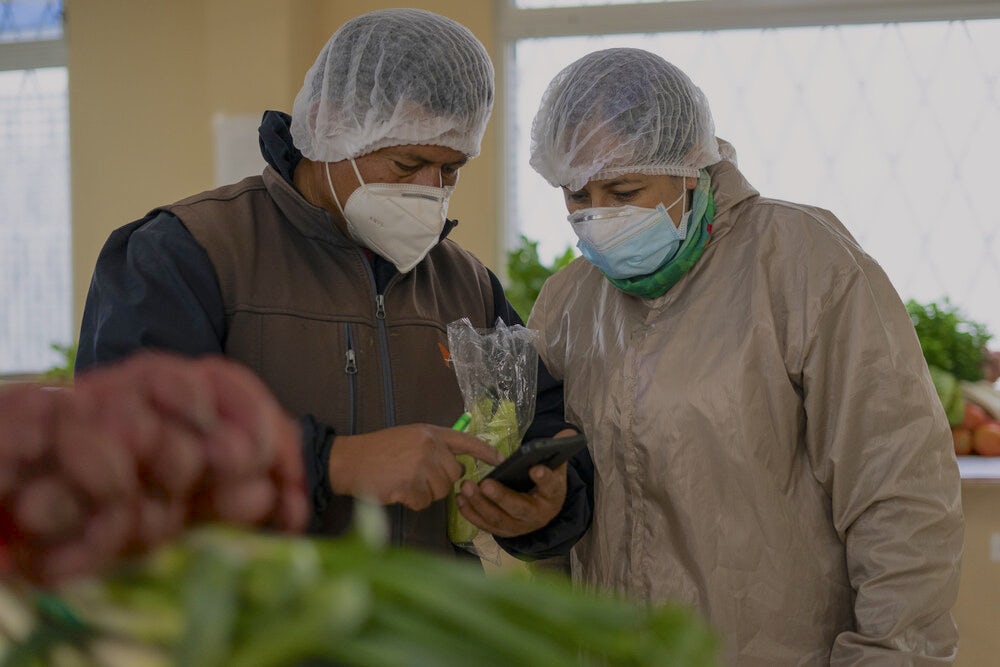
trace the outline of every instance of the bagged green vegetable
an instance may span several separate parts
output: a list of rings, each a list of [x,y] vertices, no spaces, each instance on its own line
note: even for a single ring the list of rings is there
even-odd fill
[[[465,409],[471,417],[466,431],[489,443],[507,457],[517,448],[534,417],[538,358],[534,343],[537,333],[520,325],[508,327],[500,318],[493,329],[475,329],[467,317],[448,324],[449,357],[455,370]],[[493,467],[463,454],[458,458],[466,471],[455,484],[448,501],[449,537],[454,544],[494,563],[499,563],[499,546],[462,516],[454,500],[464,479],[479,482]]]
[[[365,667],[496,667],[661,666],[708,667],[715,664],[716,640],[701,621],[686,609],[675,606],[650,607],[578,589],[560,577],[488,574],[475,565],[423,552],[390,548],[358,535],[335,539],[278,536],[220,527],[204,527],[142,559],[130,562],[107,576],[77,581],[56,590],[43,591],[9,581],[0,586],[0,667],[278,667],[334,665]]]

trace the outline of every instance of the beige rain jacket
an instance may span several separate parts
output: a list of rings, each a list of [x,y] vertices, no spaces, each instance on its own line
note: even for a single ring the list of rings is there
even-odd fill
[[[709,167],[717,210],[711,240],[697,264],[665,295],[649,302],[618,291],[590,264],[581,258],[546,282],[528,324],[544,333],[540,352],[555,377],[564,379],[567,419],[585,430],[596,469],[594,525],[571,555],[574,579],[650,601],[678,601],[695,606],[722,635],[726,665],[947,665],[954,659],[958,635],[950,613],[957,592],[963,536],[959,478],[949,430],[904,306],[883,271],[828,210],[760,198],[731,161]]]

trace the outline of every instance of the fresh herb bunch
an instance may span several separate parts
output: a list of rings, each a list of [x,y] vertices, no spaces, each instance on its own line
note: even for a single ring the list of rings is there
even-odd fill
[[[985,325],[968,319],[945,297],[942,301],[922,304],[914,300],[907,301],[906,307],[913,323],[927,364],[951,373],[959,380],[975,382],[984,378],[982,370],[987,343],[992,338]]]
[[[555,259],[550,266],[541,262],[538,252],[538,242],[521,235],[519,246],[509,251],[507,255],[507,265],[508,283],[505,290],[508,299],[520,316],[526,321],[543,284],[547,278],[570,263],[576,256],[572,247],[567,247],[563,253]]]

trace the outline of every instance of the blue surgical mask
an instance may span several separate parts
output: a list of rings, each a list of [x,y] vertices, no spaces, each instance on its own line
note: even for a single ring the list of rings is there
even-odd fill
[[[653,273],[676,255],[686,234],[690,211],[684,211],[680,225],[675,225],[666,210],[686,198],[687,190],[683,190],[679,198],[668,206],[661,204],[654,209],[633,206],[607,207],[583,209],[567,217],[579,240],[577,246],[584,257],[610,278],[620,279],[637,277]]]

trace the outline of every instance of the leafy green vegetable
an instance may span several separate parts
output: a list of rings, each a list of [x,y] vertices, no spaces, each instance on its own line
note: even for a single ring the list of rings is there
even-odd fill
[[[41,378],[43,381],[62,383],[70,383],[73,378],[77,349],[77,343],[73,343],[69,345],[63,345],[56,343],[50,343],[50,349],[59,354],[61,358],[61,362],[42,373]]]
[[[526,321],[543,284],[547,278],[570,263],[576,257],[573,248],[569,247],[549,265],[542,264],[538,252],[538,242],[521,235],[519,246],[509,251],[507,255],[507,271],[508,279],[505,289],[508,299],[520,316]]]
[[[29,633],[8,634],[0,622],[0,665],[148,666],[279,667],[303,664],[335,664],[374,667],[412,666],[547,667],[675,665],[706,667],[715,664],[716,639],[690,611],[676,606],[650,607],[579,589],[566,579],[541,573],[530,578],[514,573],[486,575],[476,564],[409,550],[380,548],[355,536],[335,540],[276,536],[217,527],[194,530],[182,540],[100,579],[77,582],[52,593],[29,592],[20,596],[35,618]],[[0,587],[2,606],[10,605],[11,589]],[[10,608],[0,608],[0,619],[10,616]],[[72,651],[72,663],[58,658]]]
[[[945,298],[941,302],[919,303],[913,299],[907,302],[906,307],[913,323],[927,364],[952,374],[958,380],[972,382],[981,380],[986,346],[991,337],[985,325],[969,320]]]
[[[485,396],[473,405],[471,411],[471,419],[466,432],[487,442],[499,451],[504,457],[509,456],[519,444],[520,434],[517,406],[514,401],[507,399],[494,399]],[[484,475],[489,472],[489,466],[481,473]]]
[[[495,400],[484,396],[471,407],[471,418],[466,432],[479,438],[490,444],[506,458],[519,446],[521,432],[519,428],[516,404],[512,401],[504,399]],[[455,499],[463,480],[481,481],[494,467],[463,453],[456,457],[464,469],[463,475],[456,481],[453,492],[448,497],[448,534],[452,542],[459,545],[471,543],[480,531],[461,514]]]

